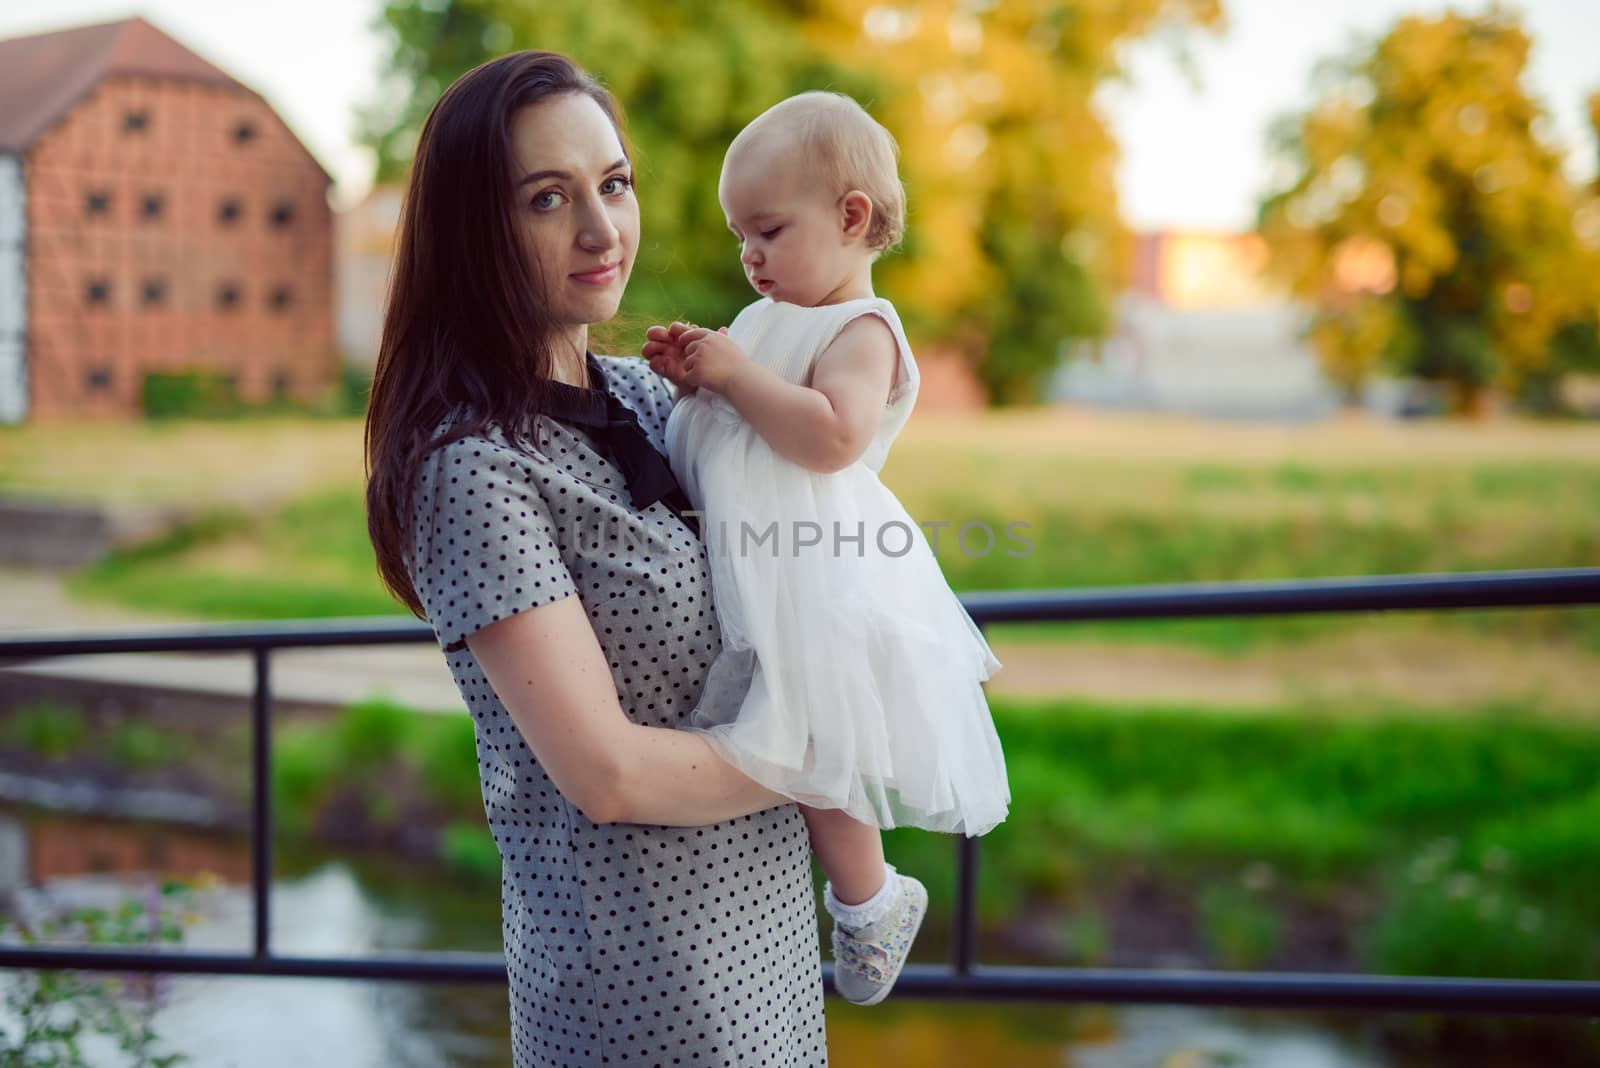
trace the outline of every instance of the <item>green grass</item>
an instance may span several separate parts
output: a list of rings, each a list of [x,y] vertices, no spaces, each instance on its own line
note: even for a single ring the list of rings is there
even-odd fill
[[[201,420],[146,421],[97,420],[0,426],[0,495],[113,505],[170,506],[200,511],[301,495],[325,484],[357,485],[362,478],[361,422],[357,419],[323,419],[278,415],[221,422]]]
[[[1444,473],[1419,470],[1232,469],[1204,465],[1149,472],[1190,488],[1165,501],[1112,501],[1103,481],[1098,500],[1080,502],[1051,483],[1019,507],[1010,483],[970,484],[958,492],[912,480],[904,498],[912,515],[953,524],[938,533],[938,554],[946,577],[957,591],[1080,587],[1581,566],[1600,564],[1600,473],[1577,465],[1491,466]],[[398,613],[397,605],[378,580],[359,489],[334,487],[300,497],[256,520],[235,511],[214,511],[147,545],[116,553],[71,577],[70,587],[77,596],[167,612],[222,619],[324,618]],[[996,640],[1131,641],[1177,644],[1236,654],[1367,625],[1362,617],[1331,617],[997,626]],[[1600,652],[1600,609],[1566,609],[1537,612],[1450,613],[1437,617],[1447,626],[1535,641],[1563,638]],[[1410,514],[1354,516],[1340,504],[1346,492],[1372,493],[1373,486],[1384,501]],[[977,527],[962,550],[956,527],[965,522],[983,522],[996,532],[995,548],[983,556]],[[1205,495],[1218,485],[1233,485],[1251,505],[1236,514]],[[1312,507],[1300,508],[1287,498],[1308,497]],[[1030,523],[1007,537],[1008,522]]]
[[[1542,967],[1600,977],[1600,944],[1573,934],[1600,924],[1600,902],[1591,891],[1600,872],[1600,730],[1527,718],[1511,707],[1470,708],[1455,718],[1419,715],[1401,706],[1360,722],[1323,722],[1307,708],[1240,714],[1176,707],[1142,709],[1069,702],[995,701],[996,720],[1007,754],[1013,800],[1010,818],[983,840],[980,874],[982,913],[992,923],[1015,915],[1031,902],[1052,901],[1083,914],[1063,939],[1086,960],[1105,950],[1095,903],[1117,872],[1157,869],[1176,884],[1194,886],[1202,927],[1220,959],[1251,968],[1272,951],[1282,931],[1275,895],[1240,889],[1241,873],[1262,872],[1271,884],[1309,901],[1358,885],[1381,897],[1380,922],[1361,949],[1375,971],[1397,973],[1451,961],[1449,943],[1461,934],[1459,891],[1491,914],[1475,922],[1503,928],[1539,913],[1532,927],[1478,946],[1460,967],[1485,975],[1524,974]],[[924,876],[937,900],[954,899],[949,840],[910,829],[887,834],[886,851],[897,865]]]
[[[1005,913],[1030,896],[1071,896],[1091,880],[1094,866],[1112,859],[1161,863],[1196,872],[1260,865],[1311,886],[1409,862],[1425,847],[1444,839],[1458,842],[1461,863],[1499,871],[1518,891],[1594,907],[1590,890],[1600,876],[1600,730],[1524,717],[1515,708],[1490,706],[1447,719],[1394,707],[1381,717],[1324,723],[1305,708],[1238,714],[1207,708],[1154,708],[1005,700],[993,704],[1006,753],[1013,798],[1010,818],[984,841],[985,903]],[[276,733],[274,771],[282,814],[294,823],[333,786],[361,778],[379,790],[402,767],[415,774],[439,809],[471,823],[481,818],[471,720],[463,715],[419,715],[387,700],[354,704],[333,722],[288,724]],[[888,832],[892,850],[931,870],[948,867],[949,838],[911,830]]]
[[[1010,818],[984,842],[985,904],[1006,913],[1030,896],[1069,897],[1091,881],[1094,867],[1109,860],[1154,861],[1197,873],[1259,865],[1312,886],[1408,863],[1443,839],[1455,842],[1460,863],[1496,871],[1517,891],[1594,909],[1591,889],[1600,875],[1600,730],[1525,717],[1512,707],[1474,708],[1450,719],[1399,708],[1359,721],[1324,722],[1303,707],[1239,714],[1207,708],[1106,706],[1080,702],[996,701],[993,709],[1006,752],[1013,799]],[[419,715],[387,700],[354,704],[333,722],[288,724],[276,734],[274,770],[279,802],[292,823],[333,786],[361,778],[380,790],[401,766],[417,776],[440,809],[470,823],[482,818],[471,719],[461,715]],[[913,831],[889,831],[891,851],[926,869],[948,868],[949,838]]]
[[[220,619],[322,618],[392,614],[398,607],[377,579],[375,556],[367,537],[361,493],[338,487],[295,500],[257,522],[236,511],[214,511],[142,546],[117,552],[71,575],[68,588],[83,599],[108,601],[158,611]]]
[[[1600,429],[1529,424],[1320,427],[1273,433],[1256,428],[1103,418],[1096,426],[1034,413],[907,429],[884,472],[885,480],[934,541],[947,580],[960,592],[1600,565]],[[399,614],[401,610],[379,581],[367,535],[359,468],[359,423],[278,420],[255,424],[184,424],[98,431],[87,444],[45,428],[0,434],[0,486],[35,492],[59,483],[119,500],[132,485],[151,499],[175,499],[180,492],[202,509],[188,526],[145,545],[116,553],[70,580],[74,596],[199,618],[270,619]],[[1105,641],[1175,644],[1234,655],[1371,625],[1371,616],[997,626],[996,640]],[[1600,609],[1392,616],[1385,626],[1442,625],[1532,642],[1563,641],[1600,653]],[[173,482],[170,454],[180,450],[201,462],[204,485]],[[108,482],[102,461],[109,450],[126,459],[129,470]],[[994,532],[992,549],[975,526],[962,546],[959,529],[975,522]],[[253,498],[283,502],[256,513],[237,502]],[[242,491],[225,496],[212,487],[235,483]],[[283,456],[284,465],[261,465],[262,455]]]

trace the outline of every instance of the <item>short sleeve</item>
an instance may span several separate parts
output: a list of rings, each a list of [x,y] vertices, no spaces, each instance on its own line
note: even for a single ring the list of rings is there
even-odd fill
[[[862,461],[871,470],[880,471],[886,461],[890,447],[907,421],[915,405],[920,386],[920,374],[910,345],[896,311],[890,302],[878,299],[858,309],[853,309],[838,322],[829,341],[849,322],[866,315],[875,315],[888,325],[895,341],[898,352],[895,375],[879,419],[879,425],[863,454]]]
[[[555,522],[534,481],[531,458],[486,438],[473,436],[444,445],[426,456],[417,475],[413,513],[412,583],[443,651],[460,651],[467,636],[499,620],[578,592],[560,551]]]
[[[896,364],[896,373],[886,405],[895,406],[916,394],[919,388],[920,376],[914,357],[908,344],[906,344],[900,331],[896,330],[899,357]]]
[[[832,326],[824,342],[818,349],[819,355],[849,323],[868,315],[876,316],[888,326],[896,344],[897,354],[895,373],[885,407],[896,411],[884,413],[880,424],[895,422],[900,408],[904,408],[909,415],[909,403],[914,400],[920,384],[920,376],[912,351],[897,313],[889,302],[879,299],[857,309],[852,309]]]

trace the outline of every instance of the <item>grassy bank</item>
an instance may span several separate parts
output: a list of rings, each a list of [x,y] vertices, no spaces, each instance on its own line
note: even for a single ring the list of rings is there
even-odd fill
[[[920,414],[907,426],[883,474],[913,517],[927,526],[949,580],[958,591],[1593,565],[1600,560],[1600,427],[1585,424],[1336,422],[1293,428],[1045,409],[960,418]],[[82,572],[73,586],[79,595],[213,618],[258,618],[387,613],[396,608],[375,577],[361,500],[361,424],[355,420],[263,420],[0,428],[0,493],[125,502],[181,503],[197,512],[190,526]],[[1065,640],[1134,637],[1237,651],[1345,625],[1341,620],[1126,625],[1048,630]],[[1600,614],[1566,612],[1462,618],[1462,626],[1513,628],[1531,639],[1570,638],[1600,649]]]
[[[1122,914],[1129,913],[1211,967],[1338,967],[1397,973],[1600,978],[1600,908],[1591,889],[1600,879],[1600,730],[1529,719],[1514,707],[1486,707],[1447,720],[1401,708],[1357,722],[1326,722],[1309,708],[1235,714],[1210,709],[996,701],[996,718],[1008,755],[1013,802],[1010,818],[981,843],[981,901],[984,924],[1017,953],[1075,963],[1139,963]],[[498,881],[498,857],[483,821],[471,721],[463,715],[422,715],[374,701],[351,707],[334,722],[285,724],[276,734],[273,794],[281,833],[289,840],[317,837],[356,846],[432,835],[431,849],[464,881],[492,888]],[[13,714],[0,731],[6,749],[60,762],[92,750],[150,769],[159,763],[146,727],[96,735],[66,710]],[[941,911],[953,902],[952,838],[901,829],[886,836],[890,859],[925,878]],[[211,760],[218,788],[240,792],[243,736],[176,750],[190,767]],[[1333,939],[1334,948],[1307,949],[1312,928]]]
[[[1380,512],[1356,520],[1331,497],[1306,510],[1267,505],[1230,515],[1195,495],[1142,505],[1081,499],[1077,479],[1038,472],[1040,490],[1026,507],[1005,504],[1006,490],[975,477],[962,491],[962,507],[936,500],[949,489],[903,494],[909,511],[922,522],[980,523],[998,532],[994,552],[975,555],[985,543],[981,527],[970,527],[964,553],[953,526],[940,532],[939,557],[948,579],[958,591],[1580,566],[1600,563],[1600,464],[1593,469],[1541,469],[1564,489],[1548,501],[1518,497],[1516,507],[1497,508],[1455,489],[1439,490],[1447,502],[1408,517]],[[384,614],[396,609],[376,577],[359,486],[334,486],[305,495],[256,517],[238,510],[214,511],[153,542],[117,554],[72,576],[74,595],[154,610],[223,619],[262,619]],[[1333,633],[1368,621],[1329,616],[1321,619],[1234,620],[995,628],[994,638],[1175,643],[1234,654]],[[1460,628],[1532,642],[1559,642],[1600,654],[1600,610],[1575,609],[1516,613],[1460,613],[1433,618],[1407,616],[1391,626]],[[1025,556],[1007,556],[1024,543],[1006,540],[1007,523],[1027,522],[1031,547]],[[1474,472],[1482,486],[1499,487],[1512,476],[1488,466]],[[1398,482],[1392,489],[1396,508],[1427,494]]]

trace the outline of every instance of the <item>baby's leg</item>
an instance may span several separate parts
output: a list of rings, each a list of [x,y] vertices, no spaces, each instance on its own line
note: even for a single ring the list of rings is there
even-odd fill
[[[851,818],[841,809],[818,809],[800,806],[808,828],[813,852],[831,885],[834,896],[845,905],[857,905],[873,897],[884,885],[887,874],[879,829]]]
[[[888,995],[904,965],[927,908],[927,891],[916,878],[897,873],[884,862],[879,829],[852,819],[839,810],[820,810],[800,806],[809,830],[813,851],[829,880],[824,892],[824,906],[833,920],[834,989],[846,1000],[858,1005],[875,1005]]]

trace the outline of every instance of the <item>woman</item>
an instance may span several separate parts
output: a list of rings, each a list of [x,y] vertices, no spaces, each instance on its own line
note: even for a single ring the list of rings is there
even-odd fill
[[[475,722],[482,796],[502,860],[502,909],[516,1066],[618,1063],[812,1066],[826,1064],[821,976],[806,830],[796,808],[717,758],[701,737],[674,728],[685,722],[720,645],[703,546],[662,451],[672,394],[642,360],[589,354],[588,328],[615,315],[637,251],[640,224],[630,161],[611,97],[564,56],[526,51],[492,60],[461,77],[439,100],[424,126],[414,160],[366,429],[369,528],[384,580],[412,611],[429,619]]]

